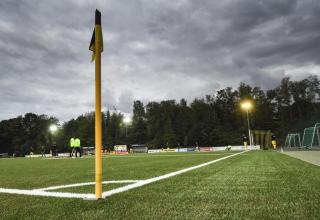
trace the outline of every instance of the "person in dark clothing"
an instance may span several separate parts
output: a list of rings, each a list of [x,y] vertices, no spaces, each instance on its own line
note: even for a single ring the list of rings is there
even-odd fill
[[[45,146],[42,146],[41,149],[42,157],[45,157]]]

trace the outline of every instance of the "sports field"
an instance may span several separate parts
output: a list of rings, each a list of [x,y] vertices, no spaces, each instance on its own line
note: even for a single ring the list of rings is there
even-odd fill
[[[204,163],[235,154],[239,152],[199,153],[178,153],[142,154],[123,156],[108,156],[104,158],[104,181],[117,181],[104,185],[104,191],[108,191],[147,180],[191,167],[195,168],[177,175],[159,180],[122,192],[107,196],[105,200],[94,201],[72,198],[61,198],[0,193],[0,219],[320,219],[320,167],[274,151],[249,151],[209,164]],[[0,159],[0,188],[11,189],[23,189],[28,190],[79,183],[86,183],[94,181],[94,157],[78,159],[58,159],[26,158]],[[93,192],[93,185],[63,188],[48,191],[89,194]],[[129,182],[116,182],[124,179]],[[194,167],[200,164],[206,165],[201,167]]]

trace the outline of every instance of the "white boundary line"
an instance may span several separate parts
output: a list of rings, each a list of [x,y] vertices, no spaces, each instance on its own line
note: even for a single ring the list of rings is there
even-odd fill
[[[45,188],[35,189],[32,190],[36,191],[45,191],[61,189],[68,188],[77,187],[82,186],[95,185],[95,182],[86,182],[84,183],[80,183],[64,185],[54,186]],[[116,180],[113,180],[109,181],[103,181],[102,184],[122,183],[132,183],[139,182],[139,180],[122,180],[114,181]]]
[[[86,194],[74,193],[56,192],[51,192],[36,190],[28,190],[14,189],[10,189],[0,188],[0,193],[17,194],[22,195],[41,196],[51,197],[66,198],[72,198],[91,199],[95,199],[95,195],[93,194]]]
[[[44,190],[49,190],[65,188],[80,186],[92,185],[93,182],[89,182],[87,183],[81,183],[50,187],[46,188],[29,190],[16,189],[12,189],[0,188],[0,193],[17,194],[23,195],[42,196],[50,197],[67,198],[77,198],[93,200],[95,199],[95,195],[93,194],[70,193],[64,192],[48,192]],[[119,188],[104,192],[103,193],[102,197],[105,198],[115,194],[127,191],[131,189],[137,188],[151,183],[172,177],[183,173],[203,167],[235,156],[244,153],[248,151],[242,151],[244,152],[237,153],[201,164],[163,175],[145,180],[135,180],[131,181],[125,180],[124,179],[122,183],[128,183],[130,181],[134,183],[126,186],[120,187]],[[105,181],[105,183],[121,183],[120,181]]]
[[[227,152],[223,152],[219,153],[215,152],[202,153],[190,154],[186,152],[181,152],[179,153],[184,153],[186,154],[175,155],[171,154],[165,155],[166,153],[153,154],[139,155],[127,155],[129,156],[123,155],[116,155],[104,156],[104,158],[130,158],[147,157],[181,157],[198,156],[212,156],[233,154],[235,153]],[[176,152],[174,153],[178,153],[180,152]]]

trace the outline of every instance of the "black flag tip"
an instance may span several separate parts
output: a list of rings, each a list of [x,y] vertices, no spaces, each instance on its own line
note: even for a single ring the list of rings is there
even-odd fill
[[[101,15],[100,11],[96,9],[95,14],[95,24],[97,25],[101,25]]]

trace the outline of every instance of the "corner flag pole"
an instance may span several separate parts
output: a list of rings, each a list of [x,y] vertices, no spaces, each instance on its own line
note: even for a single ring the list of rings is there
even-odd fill
[[[95,12],[95,26],[94,30],[89,49],[93,52],[92,57],[92,61],[96,60],[95,61],[95,195],[97,199],[102,198],[102,154],[101,150],[102,146],[102,131],[101,108],[101,53],[103,50],[103,43],[101,23],[101,14],[97,9]]]

